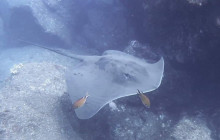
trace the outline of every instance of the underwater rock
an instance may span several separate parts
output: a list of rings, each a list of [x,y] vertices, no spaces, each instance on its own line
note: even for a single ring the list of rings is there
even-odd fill
[[[58,36],[63,40],[69,43],[69,37],[68,39],[69,32],[67,29],[65,21],[61,15],[57,13],[59,12],[63,14],[66,14],[65,8],[63,8],[60,0],[51,0],[47,1],[39,0],[18,0],[20,1],[14,0],[7,0],[7,1],[9,5],[12,10],[10,11],[13,11],[13,8],[23,8],[27,7],[30,8],[33,15],[36,19],[38,24],[43,28],[46,33],[50,33]],[[56,9],[57,12],[55,12],[51,9]]]
[[[132,40],[131,42],[130,40],[128,47],[125,48],[124,51],[125,52],[131,55],[135,56],[139,58],[145,59],[149,62],[153,62],[158,59],[159,59],[157,54],[153,52],[154,51],[150,48],[149,44],[148,46],[146,45],[141,44],[141,43],[136,40]]]
[[[61,64],[65,66],[71,66],[75,64],[72,60],[68,58],[47,50],[34,46],[25,46],[27,47],[13,48],[5,48],[0,51],[0,59],[3,61],[0,61],[0,66],[1,64],[0,71],[1,75],[0,76],[0,82],[5,80],[9,78],[9,77],[13,72],[13,68],[14,66],[19,64],[20,63],[38,62],[48,62],[52,63]],[[16,56],[15,54],[16,52]]]
[[[65,69],[64,67],[45,62],[43,63],[26,63],[19,69],[17,74],[12,76],[6,83],[2,89],[0,93],[0,139],[5,140],[13,140],[11,139],[22,140],[26,139],[43,140],[49,139],[58,140],[68,140],[74,138],[74,140],[81,140],[74,130],[70,124],[68,116],[69,111],[69,106],[71,106],[71,102],[69,100],[64,93],[66,90],[66,86],[64,77],[64,73]],[[76,127],[77,123],[74,124]]]
[[[146,138],[154,140],[155,139],[159,140],[161,139],[165,140],[169,140],[170,138],[169,134],[171,127],[172,122],[169,117],[165,114],[161,113],[162,114],[155,114],[141,107],[137,108],[131,107],[126,107],[122,104],[118,104],[118,107],[119,111],[112,111],[110,114],[108,122],[110,129],[110,140],[140,140],[145,140]]]
[[[210,115],[209,119],[208,117],[208,122],[210,123],[207,123],[209,128],[212,130],[216,130],[215,131],[211,131],[212,133],[211,134],[213,137],[213,139],[220,139],[220,126],[219,128],[220,124],[220,118],[219,120],[220,116],[220,110],[219,109],[217,110],[211,114]]]
[[[24,66],[22,65],[24,64],[20,63],[15,65],[10,69],[10,73],[13,75],[18,74],[19,69],[20,69]]]
[[[108,5],[100,5],[100,2],[96,4],[98,5],[92,4],[90,4],[98,7],[96,8],[91,7],[93,6],[86,6],[88,7],[88,11],[86,15],[88,21],[84,24],[86,25],[82,27],[82,33],[78,33],[80,34],[82,38],[86,39],[85,41],[87,42],[89,46],[97,49],[101,51],[108,49],[115,49],[119,46],[123,47],[127,45],[127,43],[131,38],[133,34],[132,30],[133,28],[128,25],[126,19],[124,15],[125,9],[120,4]],[[102,9],[104,8],[105,10]]]
[[[111,111],[120,111],[115,103],[113,101],[109,103],[109,108],[110,106]]]
[[[176,140],[212,140],[211,136],[211,132],[209,128],[206,126],[205,122],[199,119],[191,118],[184,117],[178,122],[174,128],[172,135]]]
[[[94,1],[86,0],[82,2],[78,1],[73,1],[69,0],[65,1],[57,0],[19,0],[21,1],[13,0],[5,0],[8,5],[8,9],[14,14],[8,15],[10,20],[8,25],[13,26],[14,30],[7,29],[12,32],[10,35],[13,35],[15,39],[20,38],[22,34],[22,38],[26,39],[26,38],[40,42],[53,43],[49,41],[52,39],[57,41],[61,45],[70,47],[77,46],[87,49],[95,49],[101,51],[108,49],[116,49],[116,46],[125,46],[129,40],[133,37],[132,27],[128,24],[126,19],[124,15],[124,7],[118,2],[114,0],[108,1],[105,0],[101,1]],[[37,32],[42,38],[38,39],[34,38],[34,34],[30,36],[28,30],[29,25],[33,32]],[[18,28],[18,26],[14,25],[18,20],[20,24]],[[32,23],[30,25],[26,23]],[[22,32],[22,29],[26,31]]]
[[[129,24],[133,24],[134,31],[137,35],[136,39],[143,44],[149,44],[152,48],[160,50],[163,54],[163,56],[179,65],[183,67],[190,67],[196,63],[203,63],[206,59],[210,59],[209,54],[213,54],[213,52],[218,52],[220,42],[217,37],[220,35],[218,23],[218,19],[216,19],[219,15],[219,6],[220,4],[218,0],[184,0],[180,1],[176,0],[170,0],[148,1],[144,0],[136,1],[127,1],[121,0],[121,1],[127,10]],[[212,53],[208,53],[212,50],[214,50]],[[212,49],[211,48],[206,46],[212,46]],[[200,22],[205,21],[207,22]]]
[[[191,4],[193,4],[201,6],[207,3],[208,0],[186,0]]]

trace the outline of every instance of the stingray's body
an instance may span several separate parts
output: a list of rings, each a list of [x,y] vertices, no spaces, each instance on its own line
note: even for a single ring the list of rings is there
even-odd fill
[[[66,79],[68,90],[71,100],[75,109],[76,115],[81,119],[88,119],[95,115],[102,107],[113,100],[117,99],[121,97],[132,95],[136,94],[136,88],[144,92],[144,93],[152,91],[156,89],[160,86],[163,75],[164,67],[164,61],[162,57],[158,62],[153,64],[147,63],[144,59],[140,59],[122,52],[118,51],[107,51],[101,56],[95,56],[75,55],[68,52],[63,52],[63,50],[49,48],[36,44],[27,41],[19,40],[19,41],[34,45],[54,52],[71,58],[75,60],[76,66],[72,68],[66,72]],[[90,93],[90,97],[85,99],[86,100],[81,100],[88,91]]]
[[[145,92],[149,92],[158,88],[161,82],[163,76],[164,66],[164,61],[162,57],[158,62],[152,64],[148,63],[144,60],[135,57],[119,51],[107,51],[101,56],[72,56],[80,60],[78,65],[73,69],[69,70],[66,75],[67,84],[68,88],[68,92],[70,96],[73,103],[78,99],[84,96],[87,91],[90,93],[90,97],[87,99],[86,104],[79,108],[75,110],[77,116],[81,119],[88,119],[95,115],[102,107],[113,100],[117,99],[121,97],[132,95],[136,94],[136,89],[140,89],[140,90]]]

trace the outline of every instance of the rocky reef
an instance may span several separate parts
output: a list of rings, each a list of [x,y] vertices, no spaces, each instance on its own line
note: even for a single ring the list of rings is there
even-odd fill
[[[1,60],[0,75],[1,88],[0,95],[0,139],[6,140],[17,139],[73,139],[95,140],[99,139],[112,140],[143,140],[147,139],[180,140],[186,139],[193,140],[220,140],[220,112],[219,108],[220,58],[219,52],[220,40],[220,4],[219,0],[159,0],[155,1],[143,0],[118,1],[114,0],[84,0],[68,1],[56,0],[24,0],[20,1],[10,0],[0,0],[0,37],[4,39],[0,41],[0,56]],[[147,94],[151,102],[151,108],[146,110],[137,95],[126,97],[114,101],[100,110],[95,116],[87,120],[79,120],[70,109],[71,103],[68,96],[65,92],[65,83],[63,77],[64,69],[75,65],[71,59],[46,50],[30,46],[23,48],[19,47],[31,44],[18,41],[20,39],[46,45],[70,50],[77,49],[90,54],[99,54],[108,49],[120,50],[153,63],[163,56],[165,61],[165,71],[161,85],[157,90]],[[2,48],[10,48],[15,48],[3,51]]]
[[[77,140],[81,140],[81,139],[72,128],[69,122],[69,120],[64,108],[62,102],[66,102],[71,104],[67,95],[65,92],[66,91],[64,75],[64,67],[63,67],[49,63],[29,63],[16,65],[14,66],[12,71],[12,75],[5,85],[1,90],[0,95],[0,101],[1,105],[0,110],[0,139],[5,140],[10,140],[15,139],[19,140],[28,139],[58,139],[56,140],[65,139],[69,139],[73,138]]]

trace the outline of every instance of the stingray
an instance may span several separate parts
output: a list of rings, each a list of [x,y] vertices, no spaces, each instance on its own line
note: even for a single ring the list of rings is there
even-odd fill
[[[114,100],[119,98],[136,94],[138,89],[146,93],[152,91],[156,89],[160,86],[163,75],[164,67],[164,61],[162,57],[158,62],[152,64],[146,62],[146,60],[138,58],[123,52],[110,50],[105,52],[100,56],[94,56],[72,55],[72,59],[73,58],[80,60],[78,64],[70,70],[66,71],[66,79],[68,91],[73,104],[77,100],[85,96],[88,91],[89,96],[85,104],[81,107],[75,110],[76,115],[80,119],[88,119],[92,117],[104,106],[110,102]]]
[[[75,109],[75,113],[79,119],[88,119],[92,117],[103,107],[110,102],[119,98],[123,97],[137,94],[137,89],[144,92],[144,93],[152,91],[156,89],[160,86],[163,77],[164,67],[164,61],[162,57],[158,62],[152,64],[143,59],[138,58],[120,51],[110,50],[106,51],[100,56],[92,55],[94,56],[81,55],[77,55],[67,52],[63,50],[53,48],[49,48],[23,40],[19,40],[19,41],[27,43],[59,54],[74,59],[76,65],[66,71],[66,75],[67,91],[70,96],[72,103],[74,103],[83,97],[84,97],[88,92],[89,96],[85,103],[82,107]]]

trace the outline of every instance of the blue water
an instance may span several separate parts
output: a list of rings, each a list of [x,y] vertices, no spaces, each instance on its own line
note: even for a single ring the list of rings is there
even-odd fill
[[[218,0],[160,0],[156,1],[136,0],[127,1],[123,0],[41,0],[32,1],[24,0],[0,0],[0,108],[0,139],[5,140],[21,139],[25,140],[32,139],[42,139],[67,140],[71,139],[96,140],[143,140],[147,139],[158,140],[216,140],[220,139],[220,104],[219,100],[220,82],[220,48],[220,12]],[[64,74],[67,69],[72,69],[79,64],[77,60],[73,59],[71,55],[100,55],[107,50],[116,50],[124,52],[151,63],[156,62],[162,56],[166,62],[162,82],[158,89],[146,94],[151,102],[151,107],[147,110],[137,95],[125,97],[115,100],[101,109],[95,116],[87,120],[80,120],[71,108],[72,104],[66,91]]]

